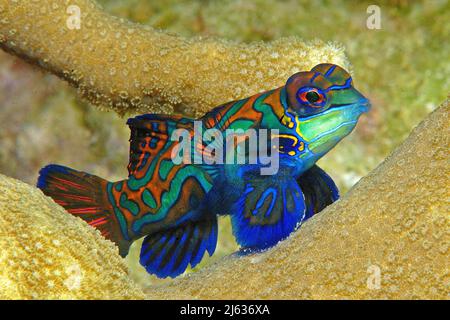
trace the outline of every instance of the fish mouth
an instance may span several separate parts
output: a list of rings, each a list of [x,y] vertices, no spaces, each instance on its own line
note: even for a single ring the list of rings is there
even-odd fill
[[[363,101],[357,103],[360,107],[362,110],[362,112],[367,113],[372,108],[372,104],[371,103],[368,99],[364,99]]]
[[[329,109],[338,108],[355,108],[355,107],[359,109],[361,113],[366,113],[370,110],[372,106],[370,101],[367,99],[362,99],[356,102],[339,104],[331,104],[329,108]]]

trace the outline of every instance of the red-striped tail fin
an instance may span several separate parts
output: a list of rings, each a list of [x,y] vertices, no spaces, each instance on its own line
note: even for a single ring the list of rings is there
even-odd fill
[[[52,198],[55,202],[63,207],[71,214],[81,218],[89,224],[99,230],[104,237],[113,241],[119,246],[121,255],[127,255],[129,244],[124,242],[118,229],[118,225],[112,207],[107,198],[107,194],[106,190],[108,181],[96,176],[81,172],[63,166],[51,164],[41,169],[37,184],[44,194]]]

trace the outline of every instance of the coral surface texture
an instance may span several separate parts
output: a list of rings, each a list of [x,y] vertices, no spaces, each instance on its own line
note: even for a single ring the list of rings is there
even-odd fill
[[[0,175],[0,299],[135,299],[144,297],[143,292],[127,275],[127,269],[123,260],[118,254],[118,250],[113,243],[104,239],[99,232],[78,218],[72,216],[37,189],[17,180]]]
[[[448,248],[449,238],[448,199],[450,192],[448,184],[449,168],[448,162],[450,113],[448,100],[418,126],[404,143],[374,171],[364,178],[340,200],[312,218],[288,239],[268,251],[261,253],[231,255],[193,274],[189,274],[170,283],[149,287],[146,297],[164,299],[203,298],[211,299],[298,298],[448,298]],[[2,248],[0,256],[0,298],[143,298],[144,294],[128,276],[124,262],[111,242],[104,240],[97,231],[79,219],[71,216],[36,189],[14,179],[0,176],[0,244]]]
[[[113,109],[120,114],[128,112],[179,112],[199,115],[213,107],[231,100],[244,97],[282,85],[291,74],[308,69],[321,62],[329,62],[349,67],[342,46],[317,40],[305,42],[295,37],[281,39],[268,43],[241,44],[224,40],[197,37],[190,39],[167,33],[126,21],[105,13],[96,2],[89,0],[74,0],[69,3],[78,12],[72,17],[77,19],[73,27],[68,13],[68,2],[63,0],[26,1],[0,0],[0,48],[24,58],[65,79],[78,88],[79,93],[94,104]]]

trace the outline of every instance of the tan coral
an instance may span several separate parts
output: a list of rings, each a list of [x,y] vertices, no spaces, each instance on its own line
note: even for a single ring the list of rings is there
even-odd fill
[[[447,101],[416,128],[407,140],[384,162],[368,176],[363,179],[342,199],[307,222],[292,236],[267,252],[243,257],[233,256],[223,259],[217,263],[198,272],[159,288],[149,290],[149,298],[184,299],[188,298],[219,299],[293,299],[306,298],[319,299],[404,298],[449,299],[448,251],[449,241],[449,212],[448,201],[450,194],[449,178],[450,120],[450,109]]]
[[[24,58],[65,79],[78,88],[80,94],[96,105],[107,107],[123,114],[127,112],[161,112],[166,113],[179,112],[198,115],[224,102],[252,95],[263,90],[281,86],[292,73],[310,68],[319,62],[331,62],[348,68],[348,62],[340,45],[318,41],[306,42],[294,37],[281,39],[268,43],[239,44],[224,40],[204,38],[188,39],[135,24],[106,14],[93,0],[52,0],[30,1],[0,0],[0,48]],[[72,29],[76,24],[72,18],[76,12],[70,10],[69,5],[80,9],[80,29]]]
[[[81,220],[70,215],[35,188],[0,174],[0,299],[137,299],[145,297],[142,292],[128,277],[126,266],[113,243],[106,240],[94,229]]]
[[[354,187],[344,198],[307,222],[292,236],[267,252],[242,257],[232,256],[200,271],[165,285],[150,288],[147,298],[229,298],[293,298],[448,298],[449,292],[448,256],[449,234],[448,199],[450,195],[448,155],[450,144],[450,109],[447,101],[417,127],[407,140],[386,161]],[[142,293],[128,278],[124,264],[112,243],[101,238],[98,232],[79,219],[71,216],[36,189],[15,180],[0,175],[0,270],[1,298],[142,298]]]

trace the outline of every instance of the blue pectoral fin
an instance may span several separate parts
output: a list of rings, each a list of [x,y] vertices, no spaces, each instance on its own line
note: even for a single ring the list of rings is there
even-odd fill
[[[211,257],[215,250],[217,241],[217,221],[215,215],[196,222],[190,221],[186,222],[176,228],[170,229],[146,236],[143,242],[140,255],[140,262],[146,269],[149,273],[154,274],[160,278],[172,277],[173,278],[183,273],[189,264],[194,267],[200,262],[206,250]]]
[[[301,224],[305,215],[306,207],[302,191],[295,179],[289,176],[281,176],[276,175],[269,177],[265,176],[261,177],[256,176],[252,178],[248,179],[245,189],[238,201],[232,206],[231,219],[234,234],[238,243],[244,248],[263,249],[273,246],[281,240],[285,238]]]
[[[305,217],[305,220],[309,218],[313,215],[323,210],[327,206],[339,199],[339,192],[337,187],[331,177],[316,164],[300,176],[297,181],[304,194],[307,209],[307,213]]]

